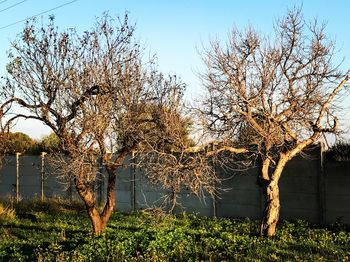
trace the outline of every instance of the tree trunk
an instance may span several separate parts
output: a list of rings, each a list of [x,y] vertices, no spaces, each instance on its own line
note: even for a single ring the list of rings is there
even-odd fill
[[[270,237],[275,235],[276,231],[276,227],[279,219],[280,209],[279,187],[278,183],[283,170],[289,158],[286,154],[280,153],[280,156],[275,168],[274,167],[273,172],[270,168],[271,161],[268,157],[263,161],[261,171],[261,179],[260,186],[262,187],[265,203],[262,221],[261,220],[260,235],[263,236]]]
[[[103,221],[101,218],[99,212],[95,209],[97,208],[92,208],[94,209],[88,210],[88,214],[90,219],[92,223],[93,235],[97,236],[101,235],[103,231],[104,231],[106,227],[106,223],[103,223]]]
[[[261,236],[265,236],[270,237],[275,235],[276,231],[276,226],[278,222],[279,218],[280,209],[279,188],[278,184],[284,168],[287,162],[300,152],[305,148],[314,142],[319,136],[316,132],[315,135],[301,143],[297,144],[295,147],[284,153],[282,151],[280,154],[277,162],[272,173],[270,168],[271,160],[268,156],[262,163],[261,172],[259,179],[259,185],[262,187],[265,200],[265,205],[260,231]]]
[[[107,199],[102,212],[103,213],[99,213],[95,202],[94,193],[91,188],[82,181],[77,178],[75,179],[75,183],[77,191],[79,195],[85,204],[89,217],[92,223],[93,235],[97,236],[101,235],[106,228],[106,226],[113,212],[115,205],[115,199],[116,177],[116,171],[117,167],[120,167],[126,156],[128,152],[125,148],[112,165],[106,164],[105,166],[108,173]]]
[[[80,197],[83,201],[86,207],[87,212],[92,224],[92,228],[93,232],[92,233],[96,236],[100,235],[103,231],[105,229],[106,223],[103,223],[103,221],[96,207],[95,202],[94,196],[92,190],[86,185],[78,179],[76,177],[75,182],[76,189]]]
[[[101,214],[101,219],[103,224],[106,225],[109,219],[113,212],[115,205],[115,199],[116,179],[116,172],[115,168],[112,168],[106,165],[106,169],[108,173],[108,179],[107,194],[107,198],[106,203],[103,210]]]
[[[97,208],[96,208],[94,198],[90,198],[94,196],[89,194],[82,197],[81,197],[85,204],[88,212],[88,215],[92,223],[93,235],[97,236],[101,235],[106,228],[106,226],[113,211],[115,203],[115,199],[113,195],[112,198],[109,193],[107,197],[107,202],[104,209],[102,213],[100,214]]]
[[[276,231],[276,226],[278,222],[279,218],[280,207],[279,190],[278,183],[275,181],[271,181],[273,182],[267,183],[263,186],[263,190],[265,201],[265,205],[260,231],[261,236],[265,236],[270,237],[275,235]]]
[[[117,158],[115,159],[113,164],[109,164],[109,159],[105,159],[105,165],[108,175],[107,197],[106,203],[102,212],[100,216],[102,221],[102,223],[105,227],[109,220],[111,215],[112,215],[115,205],[115,201],[116,181],[116,176],[117,168],[121,167],[125,158],[132,150],[131,148],[125,147],[120,152]]]

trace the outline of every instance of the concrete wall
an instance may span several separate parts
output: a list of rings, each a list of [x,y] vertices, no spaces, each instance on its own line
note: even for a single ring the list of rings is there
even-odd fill
[[[263,198],[262,192],[257,183],[256,184],[258,171],[255,167],[244,172],[237,172],[223,175],[225,176],[220,186],[221,191],[216,200],[216,210],[217,216],[222,217],[226,217],[243,218],[248,217],[254,219],[259,219],[261,216]]]
[[[2,168],[0,171],[0,196],[3,197],[15,196],[16,194],[16,160],[13,156],[8,156],[3,159]]]
[[[283,219],[303,219],[308,221],[317,223],[322,221],[320,206],[319,187],[319,179],[321,175],[321,158],[318,150],[317,149],[313,152],[309,152],[305,158],[298,156],[287,164],[280,180],[280,190],[281,212],[280,217]]]
[[[327,223],[342,222],[340,223],[350,224],[350,162],[344,162],[325,162],[324,167],[324,189],[325,195],[324,199],[325,211],[325,222]]]
[[[320,148],[310,151],[304,157],[298,156],[288,163],[282,175],[280,182],[281,210],[281,218],[290,220],[301,219],[316,223],[330,223],[339,222],[350,224],[350,162],[322,162]],[[206,194],[204,199],[199,199],[188,191],[183,190],[177,195],[179,204],[174,211],[179,212],[197,213],[206,216],[260,219],[264,206],[263,194],[256,182],[258,168],[252,168],[243,172],[234,172],[226,173],[218,169],[219,173],[225,178],[219,186],[219,194],[215,197]],[[141,171],[130,168],[123,168],[118,170],[116,191],[116,206],[120,211],[129,212],[136,210],[162,206],[167,192],[159,186],[151,184]],[[41,196],[41,158],[37,156],[21,156],[19,162],[19,192],[22,199],[27,199]],[[7,156],[0,174],[0,197],[16,196],[16,156]],[[52,173],[47,162],[44,167],[44,197],[79,198],[73,187],[67,190],[67,186],[60,183]],[[101,167],[100,174],[95,186],[97,201],[104,201],[107,184],[107,176],[105,170]],[[131,161],[129,157],[126,161]]]
[[[16,160],[16,156],[6,156],[3,160],[3,166],[0,172],[0,197],[16,197],[16,177],[18,171],[19,191],[19,195],[20,199],[41,198],[41,181],[43,178],[43,190],[45,197],[78,198],[74,188],[70,190],[68,185],[61,183],[53,173],[48,163],[44,159],[44,165],[42,165],[42,158],[39,156],[24,155],[19,157],[18,164]]]
[[[19,190],[21,198],[29,198],[38,197],[41,191],[40,174],[40,158],[36,156],[21,156],[18,167],[19,177]],[[16,164],[16,156],[7,156],[3,161],[3,167],[0,174],[0,197],[9,196],[16,196],[16,175],[17,171]],[[21,194],[23,191],[23,195]]]

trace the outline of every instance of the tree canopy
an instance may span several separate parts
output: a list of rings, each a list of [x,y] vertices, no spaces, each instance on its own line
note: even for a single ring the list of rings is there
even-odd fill
[[[287,15],[282,19],[278,20],[275,25],[275,36],[267,37],[250,27],[244,31],[233,29],[227,43],[223,44],[217,41],[212,41],[210,46],[203,54],[203,60],[207,67],[207,71],[201,76],[207,91],[207,95],[198,111],[200,115],[205,131],[225,144],[232,146],[232,140],[235,147],[241,148],[241,152],[247,152],[256,157],[260,165],[260,173],[259,180],[264,192],[266,204],[261,230],[261,234],[270,236],[275,234],[275,228],[278,220],[280,207],[278,182],[286,163],[308,146],[317,142],[322,133],[336,133],[338,129],[337,106],[337,99],[349,77],[341,72],[335,63],[335,44],[325,35],[325,25],[314,21],[310,23],[304,19],[300,9],[296,8],[288,11]],[[248,134],[250,139],[240,139]]]
[[[157,69],[155,57],[144,58],[143,49],[134,39],[134,25],[130,25],[126,14],[124,18],[115,18],[106,14],[101,18],[96,20],[95,26],[81,35],[73,29],[59,31],[52,18],[47,25],[37,26],[36,21],[29,21],[16,41],[12,43],[12,62],[8,66],[7,90],[12,96],[8,103],[15,103],[28,110],[27,114],[16,112],[14,118],[24,117],[38,120],[50,127],[58,138],[62,154],[56,154],[52,162],[57,164],[60,174],[69,181],[74,181],[76,189],[86,206],[95,234],[100,234],[104,229],[115,206],[115,190],[116,176],[126,157],[134,152],[154,152],[166,154],[177,148],[185,147],[188,143],[187,133],[188,120],[182,117],[182,99],[185,86],[177,76],[165,76]],[[101,157],[108,174],[107,200],[100,213],[95,200],[93,186],[96,176],[96,156]]]

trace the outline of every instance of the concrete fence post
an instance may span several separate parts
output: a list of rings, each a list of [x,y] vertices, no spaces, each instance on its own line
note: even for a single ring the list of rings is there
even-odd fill
[[[212,212],[213,217],[217,217],[217,197],[215,192],[211,197],[212,197],[212,206],[213,214]],[[217,171],[217,167],[218,166],[214,165],[214,171],[217,175],[218,169]],[[215,186],[216,187],[217,187],[216,183]]]
[[[216,218],[217,216],[217,202],[215,192],[212,196],[212,201],[213,213],[213,217]]]
[[[132,164],[130,168],[131,176],[131,207],[133,212],[137,211],[136,210],[136,176],[135,171],[136,173],[135,162],[135,153],[133,150],[130,161],[132,162]]]
[[[19,187],[19,175],[20,177],[19,170],[20,165],[19,160],[19,156],[22,154],[18,152],[16,152],[16,202],[18,203],[20,198]]]
[[[41,155],[41,182],[40,180],[41,186],[41,201],[43,202],[45,197],[44,194],[44,183],[45,167],[45,155],[47,154],[46,152],[42,152]]]
[[[98,172],[97,176],[98,190],[98,199],[99,205],[103,206],[102,205],[104,200],[104,180],[105,178],[103,172],[103,161],[102,157],[99,157],[98,162]]]
[[[325,189],[325,181],[324,174],[325,176],[324,164],[324,145],[321,141],[320,143],[319,152],[318,151],[319,157],[318,155],[319,163],[319,170],[317,178],[318,178],[318,195],[319,221],[320,224],[325,224],[326,220],[326,207],[325,202],[326,196],[325,197],[326,192]]]

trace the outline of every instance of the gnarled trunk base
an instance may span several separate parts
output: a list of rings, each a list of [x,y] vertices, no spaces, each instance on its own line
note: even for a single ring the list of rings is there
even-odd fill
[[[82,184],[77,183],[76,186],[77,191],[79,195],[83,201],[86,207],[87,212],[92,224],[93,235],[98,236],[102,234],[102,233],[105,229],[108,221],[113,211],[115,203],[115,199],[114,196],[109,198],[102,213],[100,213],[96,207],[96,205],[93,193],[89,188]]]
[[[88,213],[89,217],[92,223],[93,235],[97,236],[101,235],[104,230],[105,230],[106,226],[106,225],[98,212],[94,207],[93,210],[90,211],[89,209]]]
[[[274,236],[276,232],[276,228],[279,218],[280,207],[279,192],[279,188],[277,183],[271,183],[271,182],[263,188],[264,192],[265,202],[265,207],[262,220],[261,222],[260,235],[269,237]]]

